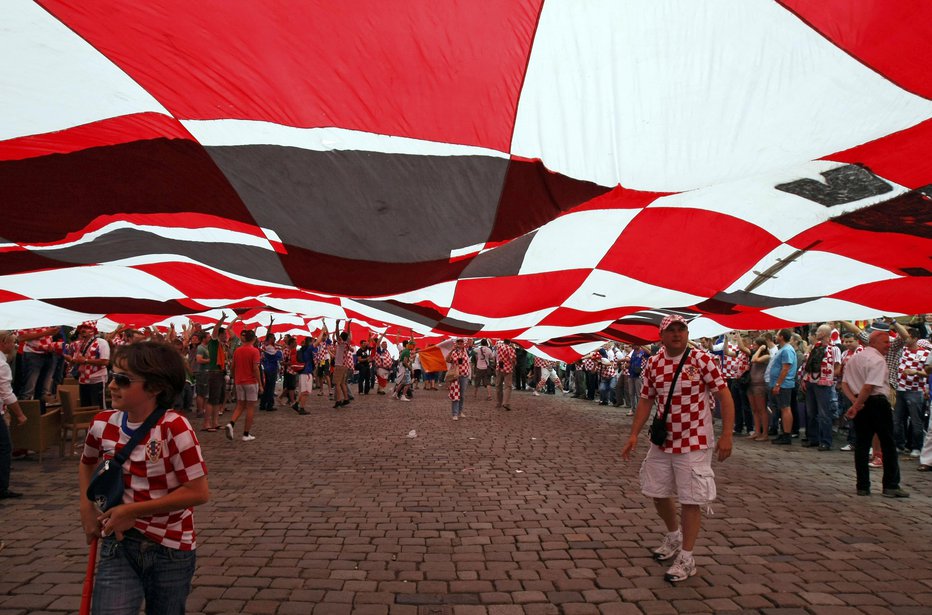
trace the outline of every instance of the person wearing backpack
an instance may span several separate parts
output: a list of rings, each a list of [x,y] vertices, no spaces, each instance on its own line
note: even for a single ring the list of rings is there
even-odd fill
[[[831,325],[823,324],[816,329],[815,342],[805,357],[801,385],[806,396],[807,421],[806,438],[801,444],[805,447],[818,447],[819,452],[832,450],[832,428],[833,416],[831,400],[832,389],[835,385],[835,379],[839,376],[841,367],[841,354],[838,348],[831,344]]]

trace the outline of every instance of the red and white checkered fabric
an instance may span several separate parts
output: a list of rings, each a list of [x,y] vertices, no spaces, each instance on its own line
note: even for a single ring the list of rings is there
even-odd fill
[[[841,355],[841,368],[838,380],[838,382],[841,382],[844,372],[845,367],[848,361],[855,355],[863,351],[863,346],[858,345],[854,351],[849,350],[845,350]]]
[[[554,362],[543,358],[539,356],[534,356],[533,367],[544,368],[549,368],[554,366]]]
[[[496,353],[496,360],[497,370],[504,373],[513,373],[516,361],[516,354],[513,346],[500,341],[496,345],[495,349]]]
[[[377,367],[386,369],[390,369],[393,363],[393,359],[388,351],[379,349],[376,353],[375,358],[375,362]]]
[[[88,344],[80,342],[76,343],[74,347],[76,354],[85,358],[94,359],[110,359],[110,351],[109,344],[104,340],[100,338],[95,338]],[[101,383],[107,380],[107,365],[95,365],[84,363],[78,364],[78,382],[82,384]]]
[[[343,349],[343,366],[349,369],[353,369],[354,365],[353,358],[354,354],[352,350],[352,346],[348,343],[340,341],[337,345],[342,345]]]
[[[670,411],[666,417],[667,440],[661,448],[664,452],[681,453],[709,448],[714,440],[711,410],[711,394],[726,387],[725,380],[710,354],[695,349],[691,350],[677,381],[675,390],[671,394],[670,388],[680,357],[670,358],[663,347],[658,354],[650,358],[642,374],[643,381],[640,397],[654,400],[662,410],[668,397],[672,394]]]
[[[594,360],[591,354],[582,360],[582,366],[585,371],[591,373],[596,372],[598,368],[598,364],[595,359]]]
[[[173,492],[180,486],[207,474],[207,468],[195,432],[184,417],[169,410],[135,448],[123,466],[125,487],[123,503],[141,502],[162,498]],[[193,508],[186,508],[171,513],[137,518],[134,528],[165,547],[186,551],[195,549],[196,543]],[[121,429],[124,412],[109,410],[97,414],[88,432],[81,461],[85,465],[96,466],[101,460],[112,458],[132,437]]]
[[[604,379],[609,379],[613,378],[616,374],[616,365],[614,361],[609,361],[611,362],[601,364],[600,369],[600,377]]]
[[[841,362],[841,353],[839,349],[831,344],[826,348],[820,368],[819,377],[815,380],[805,367],[810,353],[806,354],[801,366],[803,374],[801,379],[805,382],[813,382],[819,385],[828,386],[833,385],[835,381],[834,370],[834,365]],[[815,345],[820,345],[821,341]]]
[[[36,353],[40,354],[54,352],[54,343],[51,335],[47,335],[28,341],[24,343],[24,352]],[[38,333],[46,329],[45,327],[22,329],[17,331],[17,335],[21,337],[32,334]]]
[[[729,342],[727,346],[729,351],[736,355],[732,357],[725,353],[722,368],[723,376],[727,379],[735,379],[741,376],[749,368],[750,364],[748,355],[741,351],[736,343]]]
[[[460,376],[469,378],[471,375],[471,366],[468,352],[465,348],[459,349],[455,348],[449,353],[450,364],[458,367]]]
[[[930,349],[919,347],[913,352],[907,346],[903,351],[899,361],[897,372],[897,385],[896,387],[898,391],[923,391],[928,380],[923,371],[926,362],[930,354]],[[905,370],[918,370],[919,374],[907,375]]]

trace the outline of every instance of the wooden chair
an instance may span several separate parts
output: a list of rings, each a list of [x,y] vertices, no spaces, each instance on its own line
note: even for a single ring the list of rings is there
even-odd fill
[[[24,449],[36,452],[40,463],[47,448],[61,442],[61,410],[57,409],[41,414],[39,400],[26,400],[18,402],[27,419],[26,425],[19,426],[14,418],[11,425],[11,436],[14,450]]]
[[[77,394],[78,386],[62,385],[57,389],[61,400],[61,437],[59,443],[60,456],[64,456],[64,446],[70,435],[71,446],[69,454],[73,455],[76,447],[78,434],[82,432],[86,435],[95,415],[100,412],[101,408],[93,406],[77,406],[79,398]]]

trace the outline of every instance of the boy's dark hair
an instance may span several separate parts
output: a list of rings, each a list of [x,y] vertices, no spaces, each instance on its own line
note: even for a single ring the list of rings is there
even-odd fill
[[[347,331],[344,331],[340,333],[340,339],[345,342],[348,340],[349,334]]]
[[[247,329],[242,332],[241,336],[244,342],[247,343],[253,342],[256,338],[255,331]]]
[[[784,339],[784,341],[788,343],[792,338],[793,332],[787,328],[779,330],[778,335]]]
[[[113,364],[122,367],[143,378],[145,390],[156,393],[158,406],[171,408],[177,393],[183,389],[185,380],[185,371],[184,358],[169,344],[150,341],[143,341],[133,344],[120,346],[114,351]]]

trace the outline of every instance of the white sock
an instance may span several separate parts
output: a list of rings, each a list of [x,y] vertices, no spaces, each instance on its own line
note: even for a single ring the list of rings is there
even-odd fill
[[[693,559],[693,555],[692,551],[688,551],[682,550],[680,552],[680,557],[685,560],[691,560]]]
[[[672,539],[680,539],[682,538],[682,534],[681,529],[677,529],[677,530],[670,532],[666,533],[668,534],[666,535]]]

